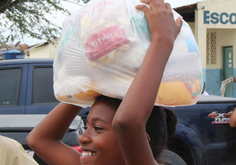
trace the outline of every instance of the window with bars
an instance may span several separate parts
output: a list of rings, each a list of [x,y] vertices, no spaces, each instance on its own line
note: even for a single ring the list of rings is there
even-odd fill
[[[206,38],[206,63],[207,65],[212,64],[217,64],[217,33],[215,32],[210,32],[212,33],[207,33]]]
[[[206,64],[209,65],[210,63],[210,35],[211,34],[207,33],[206,40],[206,45],[207,43],[206,48]]]
[[[216,32],[212,32],[211,35],[211,64],[217,64],[217,48],[216,50],[217,44],[217,37]]]

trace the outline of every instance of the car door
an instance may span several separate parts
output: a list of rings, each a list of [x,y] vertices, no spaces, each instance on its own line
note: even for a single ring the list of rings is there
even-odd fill
[[[182,124],[190,128],[198,135],[202,142],[205,148],[209,165],[230,165],[236,162],[236,128],[230,128],[229,123],[228,125],[229,120],[230,112],[234,110],[236,106],[236,100],[234,99],[226,101],[208,101],[200,102],[197,104],[192,106],[180,107],[175,108],[175,112],[178,117],[178,123]],[[206,98],[213,96],[202,96]],[[211,99],[217,99],[216,96]],[[180,117],[183,121],[179,120]]]
[[[54,95],[53,88],[53,70],[52,63],[43,63],[41,64],[29,64],[29,69],[28,84],[27,88],[26,109],[26,114],[46,114],[52,110],[59,102],[56,99]]]
[[[236,154],[235,156],[236,150],[235,151],[236,143],[236,131],[235,129],[230,127],[228,123],[229,123],[230,112],[234,110],[236,106],[234,102],[225,103],[221,102],[223,103],[216,103],[210,104],[204,108],[204,112],[201,113],[201,118],[199,118],[198,122],[194,122],[201,130],[202,139],[205,146],[205,149],[207,153],[208,159],[208,164],[218,164],[231,165],[231,164],[236,162]],[[202,110],[204,105],[202,105],[201,104]]]
[[[26,64],[15,64],[10,65],[0,65],[0,114],[23,114],[25,111],[25,106],[27,79],[27,75],[28,65]]]

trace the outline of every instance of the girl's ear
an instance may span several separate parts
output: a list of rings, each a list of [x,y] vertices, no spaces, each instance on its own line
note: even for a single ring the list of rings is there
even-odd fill
[[[147,139],[149,143],[151,139],[149,135],[146,133]]]

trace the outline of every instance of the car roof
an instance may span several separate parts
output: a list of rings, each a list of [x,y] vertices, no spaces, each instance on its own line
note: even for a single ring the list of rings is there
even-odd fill
[[[33,58],[31,59],[21,59],[5,60],[0,60],[0,65],[12,65],[27,64],[31,64],[38,63],[36,64],[41,63],[53,63],[53,60],[55,59],[51,58]]]
[[[38,63],[36,64],[43,63],[53,63],[54,58],[31,58],[26,59],[21,59],[5,60],[0,60],[0,66],[3,65],[12,65],[27,64],[31,64]],[[212,95],[207,95],[209,96],[200,96],[199,100],[198,100],[197,104],[218,103],[223,103],[221,102],[228,103],[236,103],[236,98],[228,97],[224,97]]]
[[[205,96],[200,96],[199,101],[198,99],[198,104],[201,103],[199,104],[203,104],[206,103],[204,104],[211,103],[236,103],[236,98],[228,97],[224,97],[212,95],[209,95]]]
[[[29,114],[31,115],[25,114],[12,114],[10,115],[0,115],[0,132],[5,131],[30,131],[48,114]],[[75,118],[69,127],[69,131],[76,130],[78,129],[82,120],[80,116],[76,116]]]

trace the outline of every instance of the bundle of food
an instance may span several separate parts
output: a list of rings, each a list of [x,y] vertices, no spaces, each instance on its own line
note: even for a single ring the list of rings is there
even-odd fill
[[[140,4],[139,0],[93,0],[82,8],[66,19],[63,24],[62,34],[54,62],[54,92],[57,99],[61,101],[86,107],[91,105],[99,95],[104,95],[122,99],[125,95],[135,76],[141,65],[150,44],[150,33],[148,23],[144,13],[135,9],[135,5]],[[155,105],[174,106],[191,105],[197,102],[202,89],[202,70],[198,47],[189,25],[184,20],[180,33],[175,41],[173,50],[170,57],[165,70],[156,100]],[[180,16],[173,10],[174,19],[176,19]]]

